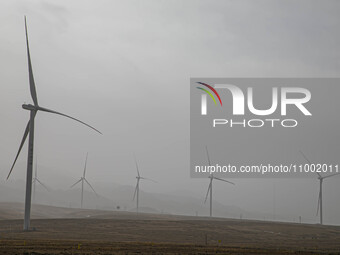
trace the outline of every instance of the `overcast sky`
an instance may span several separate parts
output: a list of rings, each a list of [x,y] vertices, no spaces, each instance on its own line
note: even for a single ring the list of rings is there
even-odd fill
[[[1,0],[0,5],[0,79],[1,87],[0,116],[2,124],[0,139],[0,178],[5,179],[15,156],[30,114],[21,108],[22,103],[32,103],[29,90],[23,15],[27,15],[31,55],[39,102],[42,106],[74,116],[94,126],[103,132],[102,136],[71,120],[55,115],[39,112],[36,118],[35,152],[39,163],[39,175],[54,188],[68,188],[82,173],[85,156],[89,151],[88,178],[96,182],[111,182],[130,185],[134,185],[136,172],[133,160],[134,152],[140,165],[141,174],[159,181],[158,185],[144,184],[143,190],[160,193],[182,190],[204,197],[209,181],[189,178],[189,77],[339,77],[340,60],[340,1],[276,1],[272,0],[262,1],[175,1],[147,0],[143,1],[65,0],[54,1],[30,0]],[[233,188],[216,184],[215,197],[221,203],[257,209],[259,204],[265,205],[272,197],[273,182],[257,180],[234,180],[239,184]],[[281,209],[292,213],[303,197],[307,210],[316,210],[318,186],[317,180],[297,181],[289,180],[291,189],[287,190],[287,183],[276,180],[277,196],[281,196]],[[339,179],[327,180],[324,191],[325,201],[325,216],[340,215]],[[26,143],[11,179],[25,179],[27,148]],[[302,192],[301,197],[294,197],[293,192]]]

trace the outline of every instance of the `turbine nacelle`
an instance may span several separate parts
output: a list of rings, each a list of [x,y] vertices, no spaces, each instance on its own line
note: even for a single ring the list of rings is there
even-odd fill
[[[37,107],[31,104],[23,104],[22,107],[23,109],[33,111],[37,111],[38,110]]]

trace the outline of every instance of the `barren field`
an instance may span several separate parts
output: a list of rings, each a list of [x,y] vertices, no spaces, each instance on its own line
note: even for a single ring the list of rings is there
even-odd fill
[[[124,212],[108,212],[102,211],[55,208],[55,212],[59,210],[59,214],[54,213],[54,217],[68,215],[68,219],[57,218],[49,219],[43,215],[54,207],[41,206],[34,209],[40,211],[42,219],[32,219],[31,226],[36,230],[28,232],[22,232],[23,220],[11,219],[0,220],[0,254],[340,254],[340,227],[255,221],[197,217],[144,214],[139,214]]]

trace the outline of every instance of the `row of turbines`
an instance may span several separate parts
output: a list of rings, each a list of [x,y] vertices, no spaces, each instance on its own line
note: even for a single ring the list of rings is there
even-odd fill
[[[323,222],[323,205],[322,201],[323,197],[322,193],[323,185],[323,180],[330,177],[337,175],[339,175],[340,173],[328,174],[330,175],[322,176],[320,173],[316,172],[318,176],[319,184],[319,189],[318,202],[316,215],[320,217],[320,223],[322,226]],[[214,177],[211,173],[209,177],[210,179],[210,184],[209,184],[207,193],[205,198],[205,202],[206,202],[209,194],[210,194],[210,217],[212,217],[212,188],[213,180],[217,180],[229,183],[230,184],[235,185],[234,183],[220,178]],[[211,163],[209,154],[207,146],[206,147],[207,158],[208,160],[209,166],[211,166]],[[300,151],[301,154],[304,158],[310,165],[312,164],[302,151]]]
[[[32,183],[34,188],[33,199],[35,198],[35,186],[37,182],[48,190],[47,186],[40,181],[37,176],[37,163],[36,161],[35,178],[32,177],[34,148],[34,122],[37,112],[40,111],[56,114],[69,118],[86,126],[98,133],[102,134],[99,130],[80,120],[62,113],[42,107],[38,103],[38,99],[34,79],[29,47],[27,27],[26,16],[25,17],[25,29],[28,64],[29,79],[30,93],[34,104],[23,104],[21,108],[30,111],[30,118],[27,124],[17,153],[11,168],[7,177],[7,179],[9,178],[24,144],[28,136],[28,148],[27,169],[26,186],[25,203],[24,226],[25,231],[29,230],[30,226],[31,201],[32,195]],[[213,188],[213,181],[216,180],[225,182],[234,185],[234,183],[214,176],[212,174],[209,176],[210,181],[205,199],[205,203],[210,194],[210,216],[212,216]],[[83,207],[84,186],[85,182],[89,186],[97,196],[97,194],[90,182],[85,178],[88,154],[86,157],[84,170],[81,178],[70,187],[73,187],[79,183],[81,183],[81,207]],[[136,159],[134,157],[137,171],[137,180],[133,198],[136,199],[136,207],[137,213],[139,206],[139,198],[140,180],[149,180],[155,182],[154,180],[141,176]],[[317,213],[320,213],[320,224],[323,224],[322,205],[322,188],[323,180],[340,173],[325,176],[317,175],[320,182],[320,187]],[[207,146],[206,148],[207,157],[210,167],[211,165],[210,158]],[[304,158],[310,163],[306,156],[301,152]]]
[[[84,184],[87,184],[91,189],[97,197],[99,197],[98,193],[95,190],[91,184],[86,178],[87,162],[88,158],[88,154],[87,152],[86,156],[83,174],[74,184],[69,187],[72,188],[78,184],[79,183],[81,183],[81,191],[80,206],[81,210],[83,208],[84,194]],[[138,164],[136,158],[134,157],[136,168],[137,173],[136,180],[137,180],[136,185],[133,196],[133,202],[136,198],[136,212],[140,211],[139,210],[139,196],[140,184],[140,180],[147,180],[152,182],[157,183],[155,180],[141,176],[140,173]],[[38,179],[38,175],[37,158],[36,160],[35,169],[35,173],[32,181],[33,187],[33,202],[35,202],[36,186],[37,183],[41,185],[45,190],[49,191],[49,190],[48,186]]]
[[[87,168],[88,153],[87,153],[85,161],[84,169],[82,177],[69,188],[72,188],[81,182],[81,201],[80,199],[81,208],[83,208],[84,192],[84,185],[86,182],[98,198],[98,194],[90,183],[85,177]],[[209,195],[210,195],[210,201],[209,214],[212,218],[213,198],[213,180],[217,180],[225,182],[230,184],[235,185],[235,183],[229,181],[221,178],[216,177],[212,174],[208,177],[210,178],[208,189],[205,198],[204,203],[206,203]],[[136,200],[136,211],[138,214],[139,204],[139,198],[140,180],[148,180],[157,183],[155,180],[149,178],[143,177],[140,174],[139,167],[136,159],[134,155],[134,159],[136,167],[137,174],[136,178],[137,180],[136,185],[133,196],[133,200],[137,199]],[[315,214],[320,216],[320,224],[323,224],[322,189],[323,180],[332,176],[337,175],[337,173],[325,176],[322,176],[317,172],[320,185],[318,200],[317,213]],[[32,182],[34,186],[33,187],[33,201],[35,201],[35,186],[37,182],[44,187],[48,191],[50,191],[48,187],[38,179],[37,170],[37,161],[36,159],[35,171],[35,175]],[[206,153],[209,166],[212,166],[207,145],[206,148]],[[308,163],[311,164],[309,160],[301,150],[300,152],[301,154]]]

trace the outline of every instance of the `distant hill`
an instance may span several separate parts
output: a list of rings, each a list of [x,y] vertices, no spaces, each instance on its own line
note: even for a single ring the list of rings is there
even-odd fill
[[[203,198],[194,197],[192,194],[167,194],[147,193],[140,189],[140,212],[148,213],[199,216],[209,216],[209,203],[203,204]],[[64,190],[56,190],[49,187],[49,192],[41,186],[37,184],[35,200],[32,199],[32,203],[35,204],[32,208],[32,217],[39,218],[50,218],[79,217],[72,210],[68,211],[65,209],[80,208],[80,201],[81,191],[78,187],[76,188]],[[136,212],[136,204],[132,199],[134,190],[133,186],[114,184],[116,185],[93,185],[99,195],[98,198],[87,186],[84,192],[84,209],[107,211],[119,211]],[[19,219],[23,219],[23,206],[25,195],[25,183],[21,181],[0,182],[0,200],[1,206],[0,215],[0,219],[11,219],[15,218]],[[272,215],[258,212],[250,212],[237,207],[224,205],[214,200],[213,207],[213,215],[217,217],[240,219],[238,218],[249,219],[272,220]],[[286,218],[276,215],[276,220],[287,221]],[[38,205],[45,205],[44,212],[38,210]],[[81,212],[81,217],[85,217]],[[49,209],[49,206],[54,209]]]

